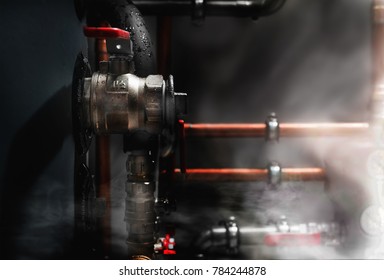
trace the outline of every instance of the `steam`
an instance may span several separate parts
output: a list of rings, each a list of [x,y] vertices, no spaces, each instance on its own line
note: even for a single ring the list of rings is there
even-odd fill
[[[71,139],[67,138],[64,143],[62,149],[48,169],[46,174],[41,175],[35,183],[30,188],[26,188],[22,185],[16,185],[12,187],[20,188],[20,192],[25,192],[27,199],[23,200],[22,198],[24,194],[19,197],[10,197],[7,199],[14,199],[17,206],[17,199],[22,200],[21,209],[12,209],[21,215],[17,217],[17,221],[21,224],[14,228],[15,232],[11,239],[7,241],[14,245],[11,252],[2,252],[4,253],[11,254],[17,259],[65,259],[71,257],[74,225],[74,197],[71,189],[67,188],[72,184],[73,172],[70,168],[64,170],[59,167],[63,164],[71,166],[73,162],[73,157],[68,157],[73,148]]]
[[[203,26],[197,28],[191,25],[189,18],[174,19],[173,67],[177,90],[189,92],[189,122],[262,122],[270,112],[275,111],[282,122],[358,122],[367,121],[369,115],[368,106],[370,98],[371,65],[370,40],[370,10],[369,1],[352,0],[344,1],[290,0],[279,14],[255,22],[249,19],[207,18]],[[236,216],[239,225],[265,225],[268,221],[277,220],[284,214],[291,223],[330,222],[339,218],[341,208],[351,230],[352,239],[347,242],[345,250],[337,250],[331,247],[269,248],[262,246],[249,246],[241,248],[241,257],[249,259],[268,258],[290,259],[295,258],[325,259],[346,258],[369,258],[369,248],[380,243],[377,238],[370,238],[362,233],[359,223],[360,215],[366,205],[370,205],[374,190],[365,170],[365,161],[372,147],[370,138],[342,138],[324,139],[307,138],[303,139],[281,139],[279,143],[267,143],[259,139],[220,139],[188,141],[188,167],[205,167],[264,168],[272,160],[276,160],[284,167],[324,167],[329,174],[332,188],[329,194],[322,182],[285,182],[275,189],[271,188],[265,182],[233,184],[201,184],[176,186],[177,211],[163,220],[176,224],[176,238],[179,258],[192,258],[190,244],[199,233],[229,216]],[[126,233],[124,218],[126,173],[125,168],[126,155],[121,153],[121,144],[116,137],[112,145],[112,248],[115,256],[124,256]],[[356,199],[361,195],[363,200]]]
[[[371,67],[370,38],[370,1],[318,1],[290,0],[280,13],[257,22],[244,19],[226,19],[208,18],[203,27],[196,30],[188,26],[189,19],[179,20],[175,32],[176,57],[184,57],[182,63],[175,62],[176,88],[189,88],[190,100],[189,122],[262,122],[270,112],[275,111],[282,122],[358,122],[367,121],[370,96]],[[264,167],[272,160],[276,160],[284,167],[325,167],[332,177],[336,203],[328,197],[323,183],[286,182],[273,191],[263,183],[201,186],[196,190],[196,186],[189,186],[199,193],[189,192],[196,207],[187,204],[191,199],[181,195],[183,205],[174,219],[181,224],[194,223],[201,225],[201,216],[218,221],[229,214],[237,216],[240,224],[261,224],[284,215],[291,220],[301,222],[328,222],[334,220],[340,203],[345,206],[343,212],[351,221],[352,233],[358,246],[368,246],[357,224],[364,204],[369,204],[372,196],[370,184],[364,171],[365,167],[364,159],[369,153],[371,139],[319,139],[310,138],[306,139],[281,139],[278,144],[265,143],[261,140],[251,139],[218,139],[202,141],[189,141],[189,165],[195,167]],[[366,258],[365,250],[350,242],[348,249],[340,253],[330,248],[302,248],[300,253],[285,248],[271,252],[264,248],[256,254],[257,249],[245,250],[245,258],[348,258]],[[201,199],[205,194],[216,200],[215,206],[209,207]],[[356,206],[359,191],[367,199]]]

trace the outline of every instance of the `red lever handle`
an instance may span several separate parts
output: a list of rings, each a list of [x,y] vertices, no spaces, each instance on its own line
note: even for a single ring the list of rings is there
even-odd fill
[[[88,26],[84,27],[84,33],[86,37],[97,38],[97,39],[116,38],[126,39],[129,40],[130,38],[130,33],[127,31],[118,28],[106,27],[86,27]]]

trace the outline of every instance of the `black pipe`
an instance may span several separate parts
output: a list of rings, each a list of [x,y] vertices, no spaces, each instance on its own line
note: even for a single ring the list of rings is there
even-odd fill
[[[221,247],[228,248],[228,241],[227,237],[228,233],[228,229],[224,226],[215,226],[210,229],[203,232],[199,235],[197,239],[193,244],[194,249],[200,252],[205,252],[210,249],[214,247]],[[261,227],[253,226],[248,226],[239,228],[239,236],[241,245],[254,245],[263,244],[264,236],[269,233],[273,233],[277,232],[277,227],[272,225],[270,226]]]
[[[335,222],[327,223],[300,223],[302,224],[277,223],[260,226],[251,225],[238,227],[235,223],[221,222],[219,226],[215,226],[205,231],[201,232],[196,241],[192,243],[192,248],[196,256],[212,252],[225,252],[226,255],[230,252],[237,252],[240,247],[244,245],[259,245],[276,246],[269,244],[267,236],[271,237],[278,242],[280,237],[282,237],[281,246],[300,244],[299,241],[303,245],[307,244],[314,245],[340,246],[343,241],[345,236],[345,228],[340,224]],[[320,240],[317,239],[320,234]]]
[[[156,68],[155,57],[153,51],[153,45],[143,18],[140,12],[130,0],[94,0],[89,2],[86,6],[87,12],[86,10],[87,26],[99,26],[103,23],[106,23],[113,27],[119,28],[130,32],[131,38],[133,45],[135,70],[135,74],[140,77],[145,77],[151,74],[156,74]]]
[[[203,17],[204,15],[209,16],[223,16],[246,17],[259,18],[257,17],[269,15],[279,10],[285,2],[285,0],[262,0],[240,1],[206,0],[202,1],[196,0],[173,0],[169,1],[161,0],[134,0],[133,2],[144,15],[157,15],[180,16],[186,16],[190,15],[194,17],[198,16]]]
[[[215,16],[250,17],[255,18],[272,14],[278,11],[284,4],[286,0],[252,0],[248,1],[214,0],[145,0],[132,0],[133,4],[140,10],[143,15],[170,16],[190,16],[194,17]],[[86,0],[74,0],[77,14],[80,20],[83,17],[86,6],[94,5],[94,1]],[[89,2],[92,5],[88,5]]]

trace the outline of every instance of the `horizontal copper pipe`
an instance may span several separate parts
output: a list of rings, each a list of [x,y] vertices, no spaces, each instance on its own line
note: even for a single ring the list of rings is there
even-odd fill
[[[369,127],[369,123],[280,123],[280,137],[310,137],[333,136],[347,136],[363,134],[368,132]],[[266,125],[263,123],[247,124],[193,124],[185,123],[184,128],[186,137],[265,137],[266,129]]]
[[[175,177],[176,181],[195,182],[251,182],[268,181],[268,169],[187,169],[185,173],[181,173],[180,169],[175,169]],[[282,168],[282,181],[325,181],[325,173],[323,169],[319,168]]]

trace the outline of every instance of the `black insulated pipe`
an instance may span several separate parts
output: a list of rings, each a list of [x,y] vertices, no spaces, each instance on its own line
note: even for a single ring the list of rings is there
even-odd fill
[[[191,16],[194,18],[201,18],[205,16],[222,16],[245,17],[249,17],[256,18],[272,14],[278,11],[284,4],[286,0],[260,0],[240,1],[220,0],[171,0],[169,1],[165,0],[134,0],[133,2],[141,12],[145,15],[179,16]]]
[[[204,18],[204,16],[220,16],[243,17],[249,17],[256,18],[272,14],[278,11],[284,4],[287,0],[255,0],[243,1],[239,0],[235,1],[227,0],[222,1],[216,0],[134,0],[133,3],[140,11],[144,15],[167,16],[192,16],[192,18]],[[87,0],[74,0],[77,14],[80,19],[83,17],[87,6],[93,6],[95,1]]]
[[[156,74],[156,68],[155,57],[153,51],[153,45],[143,18],[140,12],[130,0],[93,0],[86,3],[85,8],[86,10],[87,26],[99,26],[103,23],[106,23],[113,27],[119,28],[130,32],[131,39],[133,44],[135,70],[135,74],[140,77],[145,77],[151,74]]]

